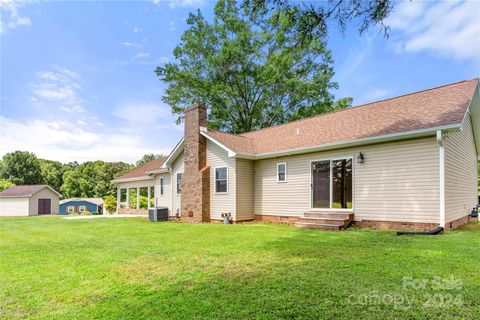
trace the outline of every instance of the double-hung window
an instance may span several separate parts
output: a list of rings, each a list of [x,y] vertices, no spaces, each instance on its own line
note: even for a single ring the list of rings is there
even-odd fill
[[[74,211],[74,206],[68,206],[67,209],[68,214],[69,213],[73,213]]]
[[[277,163],[277,182],[286,182],[287,180],[287,164],[284,162],[280,163]]]
[[[177,194],[181,194],[181,187],[182,177],[182,173],[177,173],[176,178],[177,176],[176,183],[176,192]]]
[[[215,168],[215,193],[227,193],[228,191],[228,168],[226,167],[217,167],[219,168]]]
[[[79,212],[85,212],[86,211],[86,207],[84,206],[79,206]]]

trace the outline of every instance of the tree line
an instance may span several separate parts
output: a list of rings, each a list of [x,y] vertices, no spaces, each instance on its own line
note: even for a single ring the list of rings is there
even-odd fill
[[[5,154],[0,161],[0,192],[13,185],[46,184],[62,194],[62,198],[83,197],[93,197],[104,198],[109,195],[116,196],[116,190],[115,185],[110,181],[128,172],[136,166],[140,166],[160,156],[159,155],[151,154],[144,155],[135,165],[119,161],[115,162],[106,162],[101,160],[89,161],[80,164],[76,161],[67,163],[39,158],[33,153],[26,151],[16,151]]]

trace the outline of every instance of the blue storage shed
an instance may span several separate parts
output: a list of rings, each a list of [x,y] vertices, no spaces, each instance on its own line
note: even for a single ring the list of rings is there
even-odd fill
[[[59,214],[66,215],[73,213],[81,214],[82,212],[87,211],[93,213],[98,213],[103,214],[103,208],[104,204],[103,199],[99,198],[72,198],[70,199],[65,199],[60,201],[59,210]]]

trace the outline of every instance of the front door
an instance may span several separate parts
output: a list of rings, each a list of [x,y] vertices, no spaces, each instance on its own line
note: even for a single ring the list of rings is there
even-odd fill
[[[352,209],[353,201],[353,181],[352,158],[345,158],[347,159],[324,160],[311,162],[312,200],[312,209]]]
[[[51,214],[51,199],[38,199],[38,214]]]

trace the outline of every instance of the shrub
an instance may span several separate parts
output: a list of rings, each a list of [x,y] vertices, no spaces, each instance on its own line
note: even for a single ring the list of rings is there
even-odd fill
[[[92,213],[88,211],[85,211],[80,214],[83,216],[87,216],[92,215]]]
[[[108,195],[104,200],[105,204],[105,208],[108,213],[114,213],[116,210],[117,203],[117,199],[113,196],[112,195]]]

